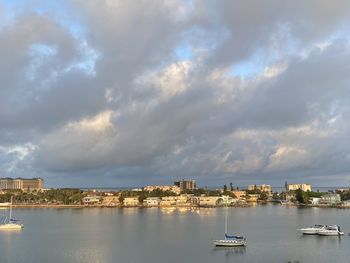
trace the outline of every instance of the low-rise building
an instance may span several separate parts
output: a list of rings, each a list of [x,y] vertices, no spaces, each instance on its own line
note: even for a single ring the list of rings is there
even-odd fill
[[[339,194],[329,193],[327,194],[326,194],[322,196],[321,195],[320,203],[323,204],[332,205],[339,204],[341,202],[341,198]]]
[[[246,199],[247,202],[257,202],[260,195],[258,194],[248,194],[247,198]]]
[[[233,198],[227,195],[223,195],[221,196],[201,196],[199,200],[199,205],[205,207],[217,206],[226,205],[230,205],[237,202],[238,200],[237,198]]]
[[[102,205],[105,206],[113,207],[114,206],[118,206],[120,205],[119,196],[111,195],[107,195],[109,196],[104,196],[102,201]]]
[[[248,190],[251,191],[258,190],[262,192],[266,192],[269,195],[271,195],[272,191],[272,189],[271,185],[264,184],[262,185],[250,185],[248,186]]]
[[[227,195],[223,195],[221,196],[222,202],[222,204],[225,205],[230,205],[238,202],[238,199]]]
[[[137,197],[125,197],[123,202],[124,206],[138,206],[139,204],[139,198]]]
[[[179,196],[177,196],[176,203],[177,206],[187,206],[191,205],[191,197],[194,195],[190,194],[182,194]]]
[[[311,191],[312,189],[311,185],[309,184],[288,184],[287,188],[289,192],[290,191],[294,191],[300,189],[303,191]]]
[[[177,196],[165,196],[167,197],[162,197],[161,199],[160,206],[172,206],[176,205],[177,198],[175,197]]]
[[[310,200],[312,205],[319,205],[320,203],[321,198],[316,197],[312,197]]]
[[[158,189],[162,191],[170,191],[176,194],[177,195],[178,195],[182,192],[181,191],[180,187],[179,187],[175,185],[171,186],[165,185],[161,186],[146,186],[144,187],[144,191],[149,192],[151,192]]]
[[[201,196],[199,201],[199,205],[202,206],[215,206],[219,205],[222,201],[222,198],[219,196]]]
[[[246,191],[242,190],[233,190],[235,191],[231,191],[236,197],[237,199],[241,201],[245,201],[246,199]]]
[[[85,205],[94,205],[101,204],[103,199],[103,197],[101,196],[87,196],[82,199],[82,203]]]
[[[342,201],[341,205],[344,207],[348,207],[346,208],[350,207],[350,200],[346,200]]]
[[[159,206],[161,201],[161,198],[159,197],[149,197],[144,200],[143,201],[143,205],[146,206]]]

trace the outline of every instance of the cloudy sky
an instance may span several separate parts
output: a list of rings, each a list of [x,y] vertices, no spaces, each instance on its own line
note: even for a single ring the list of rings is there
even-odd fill
[[[133,1],[111,0],[32,1],[0,0],[0,177],[43,177],[48,187],[98,187],[141,186],[151,184],[171,184],[176,179],[195,178],[200,186],[217,186],[231,182],[235,185],[246,185],[252,183],[269,183],[276,186],[289,182],[307,182],[319,186],[349,185],[350,169],[350,2],[346,0],[331,1],[317,0],[303,1],[207,0],[143,0]]]

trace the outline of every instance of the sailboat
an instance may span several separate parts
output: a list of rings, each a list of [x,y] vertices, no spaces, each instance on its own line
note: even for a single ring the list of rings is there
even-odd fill
[[[223,239],[217,240],[213,240],[213,244],[216,246],[228,247],[245,246],[246,244],[246,240],[244,236],[228,235],[227,232],[227,204],[226,202],[225,211],[225,238]]]
[[[9,219],[6,218],[3,223],[0,223],[0,230],[19,230],[23,228],[23,224],[21,224],[19,220],[12,219],[12,195],[11,197],[10,210]]]

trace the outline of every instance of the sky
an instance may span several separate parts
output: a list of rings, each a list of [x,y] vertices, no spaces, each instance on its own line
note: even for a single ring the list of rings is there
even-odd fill
[[[196,179],[198,186],[242,185],[268,183],[274,186],[283,186],[285,181],[292,183],[310,183],[317,186],[350,186],[350,2],[346,0],[333,1],[317,0],[304,1],[202,0],[145,0],[133,1],[111,0],[73,0],[69,1],[25,0],[0,0],[0,177],[42,177],[47,187],[118,187],[172,184],[175,179]]]

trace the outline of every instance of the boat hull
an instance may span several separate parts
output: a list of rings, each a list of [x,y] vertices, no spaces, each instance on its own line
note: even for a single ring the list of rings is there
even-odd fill
[[[246,241],[244,240],[214,240],[213,243],[215,246],[227,247],[231,247],[244,246],[246,245]]]
[[[20,224],[16,224],[8,223],[9,224],[4,224],[0,225],[0,230],[21,230],[23,227],[24,226]]]
[[[318,234],[320,230],[318,229],[310,229],[304,228],[306,229],[297,229],[302,232],[303,235],[318,235]]]
[[[343,232],[333,231],[322,231],[318,233],[318,235],[323,236],[340,236],[345,234]]]

